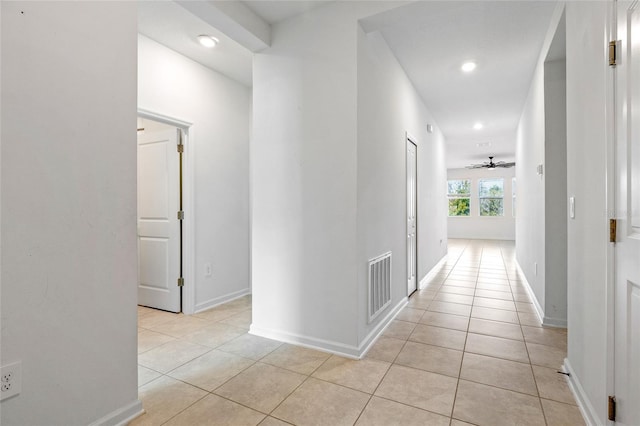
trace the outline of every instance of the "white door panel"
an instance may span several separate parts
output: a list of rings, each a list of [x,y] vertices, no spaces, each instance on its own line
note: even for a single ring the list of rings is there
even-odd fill
[[[166,238],[156,238],[140,237],[138,245],[139,251],[139,286],[154,289],[159,289],[165,292],[169,292],[169,273],[168,269],[170,248],[169,247],[170,240]]]
[[[417,146],[407,138],[407,275],[408,295],[411,295],[417,288],[417,279],[416,275],[417,267],[417,240],[416,236],[417,222]]]
[[[167,131],[147,132],[138,135],[138,304],[174,312],[180,312],[180,289],[177,284],[177,280],[180,275],[180,250],[179,245],[180,227],[177,215],[179,208],[179,156],[177,152],[177,129]]]
[[[617,241],[615,247],[615,310],[614,319],[615,337],[614,382],[617,405],[616,416],[616,424],[628,426],[637,425],[640,420],[640,77],[640,8],[638,3],[619,1],[617,5],[617,38],[622,42],[619,46],[619,62],[615,70],[617,92],[615,109],[617,138],[616,143],[616,197]]]

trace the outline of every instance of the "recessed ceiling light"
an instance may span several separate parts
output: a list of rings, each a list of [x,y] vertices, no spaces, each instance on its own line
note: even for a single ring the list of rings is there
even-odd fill
[[[476,122],[473,127],[476,130],[481,130],[483,128],[483,124],[480,122]]]
[[[477,143],[476,146],[479,147],[489,147],[491,146],[491,142],[485,142],[483,143]]]
[[[463,64],[461,68],[463,72],[469,72],[473,71],[476,67],[477,66],[475,62],[471,61],[468,61]]]
[[[202,46],[209,48],[212,48],[216,46],[219,42],[220,41],[216,38],[208,35],[200,35],[197,37],[199,42]]]

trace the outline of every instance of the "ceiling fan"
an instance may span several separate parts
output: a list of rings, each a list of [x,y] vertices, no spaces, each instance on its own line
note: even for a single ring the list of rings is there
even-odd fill
[[[471,169],[486,168],[492,170],[498,168],[509,168],[515,166],[515,162],[512,162],[506,163],[502,161],[497,162],[493,163],[493,156],[489,157],[490,162],[485,162],[481,164],[474,164],[467,166],[466,167],[466,168]]]

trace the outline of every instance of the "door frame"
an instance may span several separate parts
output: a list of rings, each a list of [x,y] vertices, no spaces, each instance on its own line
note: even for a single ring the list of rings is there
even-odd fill
[[[405,133],[405,187],[406,189],[406,180],[408,167],[407,160],[407,152],[408,144],[410,143],[414,145],[416,154],[415,159],[415,176],[416,180],[415,197],[415,214],[416,212],[415,221],[415,263],[414,261],[415,269],[415,289],[411,294],[407,294],[407,298],[420,289],[418,274],[419,269],[418,264],[419,255],[418,244],[419,239],[418,236],[419,222],[418,218],[419,206],[418,195],[419,191],[418,190],[419,183],[418,178],[419,172],[418,163],[418,142],[416,138],[411,135],[407,130]],[[405,197],[405,222],[408,216],[407,201]],[[405,236],[408,230],[405,226]],[[409,253],[407,253],[408,258]],[[408,276],[406,282],[408,281]]]
[[[606,78],[606,119],[608,123],[606,127],[605,156],[605,171],[606,181],[605,186],[606,208],[606,228],[605,235],[609,236],[609,219],[617,219],[616,198],[616,155],[618,118],[616,114],[617,90],[616,68],[609,66]],[[605,309],[606,315],[606,330],[607,328],[605,363],[606,367],[606,389],[607,395],[615,395],[615,272],[615,244],[606,239],[606,305]],[[617,40],[617,2],[609,2],[607,10],[608,15],[606,20],[608,40],[604,40],[606,45],[611,40]],[[607,419],[605,424],[612,425],[616,423]]]
[[[191,122],[141,108],[137,108],[137,115],[140,117],[160,122],[183,130],[185,136],[183,142],[184,146],[183,159],[183,206],[184,210],[183,233],[183,249],[182,256],[184,285],[182,289],[182,312],[187,315],[195,313],[195,276],[194,272],[195,236],[193,183],[194,181],[194,134],[193,123]]]

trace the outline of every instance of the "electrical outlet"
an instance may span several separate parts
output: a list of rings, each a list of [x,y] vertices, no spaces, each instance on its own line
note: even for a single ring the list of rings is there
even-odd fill
[[[17,361],[0,368],[0,401],[18,395],[21,391],[21,362]]]
[[[206,263],[205,266],[205,277],[211,277],[212,275],[212,267],[211,263]]]

